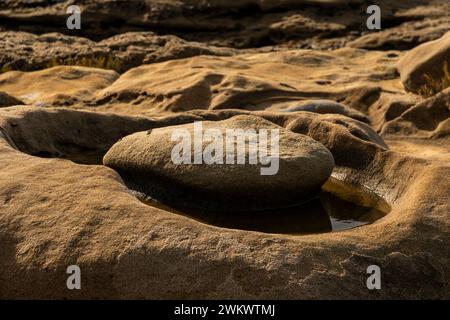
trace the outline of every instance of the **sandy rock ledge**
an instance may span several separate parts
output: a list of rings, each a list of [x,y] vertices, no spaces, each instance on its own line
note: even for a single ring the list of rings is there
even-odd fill
[[[0,296],[11,298],[384,298],[449,298],[450,258],[447,247],[450,236],[449,203],[450,190],[445,179],[450,173],[448,161],[429,160],[386,149],[373,142],[354,136],[345,128],[330,122],[331,129],[339,130],[348,142],[341,145],[332,139],[321,141],[333,152],[337,166],[333,174],[337,178],[362,184],[386,199],[393,210],[385,217],[371,225],[343,232],[303,236],[290,236],[217,228],[142,203],[133,196],[115,171],[99,165],[80,165],[69,160],[31,156],[29,151],[47,148],[61,149],[77,145],[87,147],[88,138],[95,137],[96,150],[100,155],[121,137],[134,132],[210,118],[227,118],[239,111],[203,112],[196,114],[182,114],[157,120],[59,109],[55,110],[19,106],[0,109],[0,161],[2,168],[0,175],[0,244]],[[384,290],[370,291],[365,287],[366,271],[364,266],[378,263],[384,271]],[[83,291],[67,291],[65,267],[76,263],[83,269]],[[263,113],[258,115],[282,126],[295,128],[294,122],[302,121],[302,114]],[[353,163],[345,163],[338,155],[353,145],[358,145],[371,153]],[[297,129],[320,136],[319,130],[296,125]],[[26,137],[27,127],[46,133]],[[306,114],[318,121],[326,115]],[[66,127],[55,125],[61,121],[66,121]],[[119,123],[127,132],[118,131]]]

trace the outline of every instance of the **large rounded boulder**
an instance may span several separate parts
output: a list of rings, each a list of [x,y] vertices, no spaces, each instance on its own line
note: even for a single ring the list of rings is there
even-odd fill
[[[290,206],[313,198],[330,175],[334,166],[334,160],[331,152],[320,143],[307,136],[295,133],[257,116],[241,115],[222,121],[205,121],[166,127],[136,133],[125,137],[112,146],[103,159],[105,165],[116,170],[131,189],[137,191],[140,195],[158,200],[176,207],[205,208],[219,210],[255,210]]]
[[[431,95],[443,90],[450,85],[450,31],[439,39],[422,44],[408,52],[399,62],[398,67],[404,87],[408,91],[425,95]]]

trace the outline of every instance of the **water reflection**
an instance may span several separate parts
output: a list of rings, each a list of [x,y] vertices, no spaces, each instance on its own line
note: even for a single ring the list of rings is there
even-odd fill
[[[322,233],[349,229],[374,222],[387,214],[390,208],[380,197],[363,188],[345,183],[335,179],[331,178],[323,187],[318,197],[308,202],[289,208],[267,210],[263,211],[235,212],[217,212],[205,210],[195,210],[170,207],[154,202],[146,200],[145,203],[178,214],[183,215],[204,223],[225,228],[258,231],[268,233],[277,233],[297,235],[301,234]]]

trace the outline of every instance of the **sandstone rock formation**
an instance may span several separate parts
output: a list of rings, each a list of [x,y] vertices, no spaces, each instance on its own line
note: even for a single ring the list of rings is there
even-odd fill
[[[31,71],[52,67],[58,65],[76,65],[90,67],[113,69],[119,72],[124,72],[131,68],[144,64],[205,54],[224,56],[233,54],[234,50],[227,48],[220,48],[209,46],[196,42],[187,42],[175,36],[159,36],[151,32],[130,32],[118,35],[96,42],[82,37],[70,36],[57,33],[52,33],[37,35],[25,32],[0,32],[0,64],[3,72],[12,70]]]
[[[54,2],[13,0],[0,7],[0,27],[16,31],[29,31],[41,33],[59,32],[101,40],[117,34],[121,34],[132,31],[153,31],[159,34],[173,34],[187,40],[193,40],[215,45],[243,48],[283,45],[316,49],[337,49],[356,39],[366,31],[366,14],[367,2],[360,0],[320,0],[230,1],[136,0],[131,6],[127,1],[89,0],[79,4],[83,13],[83,29],[75,31],[64,28],[67,15],[65,9],[74,2],[69,0]],[[424,41],[434,40],[442,35],[441,31],[448,22],[448,0],[416,0],[412,1],[388,0],[381,0],[376,3],[383,8],[384,29],[394,29],[389,34],[392,40],[382,36],[383,41],[362,41],[362,47],[403,49],[409,49]],[[404,37],[398,34],[403,33]]]
[[[332,155],[323,145],[305,135],[295,134],[258,117],[242,115],[224,121],[210,122],[198,122],[194,124],[167,127],[146,132],[140,132],[124,138],[113,146],[104,157],[104,164],[119,172],[132,189],[139,191],[152,198],[180,206],[195,207],[206,207],[227,211],[287,207],[310,199],[316,195],[333,170],[334,164]],[[220,136],[203,137],[209,130],[215,130]],[[235,137],[228,135],[231,129],[244,130]],[[172,158],[175,147],[177,156],[184,161],[179,163]],[[247,135],[246,130],[255,130],[255,136]],[[260,130],[266,130],[263,137]],[[195,128],[201,124],[200,130]],[[272,129],[279,130],[275,134]]]
[[[237,108],[249,110],[276,110],[297,105],[301,100],[316,99],[329,99],[341,102],[358,110],[365,111],[376,101],[383,90],[395,90],[402,85],[393,82],[397,77],[396,67],[397,56],[391,57],[383,52],[368,52],[356,49],[345,48],[330,52],[320,52],[309,50],[292,50],[268,53],[249,53],[226,57],[200,56],[140,66],[125,73],[110,86],[97,93],[96,105],[106,110],[122,110],[131,104],[134,110],[141,112],[145,110],[151,114],[159,114],[163,112],[176,112],[197,109],[220,109]]]
[[[420,44],[440,38],[450,29],[450,14],[448,14],[450,8],[450,4],[447,4],[442,10],[443,17],[433,19],[427,18],[423,20],[417,21],[406,22],[396,27],[388,28],[382,27],[382,31],[378,32],[367,33],[358,38],[347,43],[348,46],[358,48],[375,50],[379,49],[390,50],[406,50],[411,49]]]
[[[410,51],[400,60],[398,66],[402,81],[406,90],[417,93],[427,92],[429,89],[432,93],[436,93],[450,86],[450,30],[441,38],[431,42],[425,43]]]
[[[4,92],[1,92],[0,90],[0,107],[6,107],[15,105],[19,105],[23,104],[23,102],[12,96]]]
[[[29,107],[11,107],[0,110],[2,132],[0,160],[3,169],[0,173],[2,213],[0,220],[2,247],[0,251],[1,297],[132,298],[414,298],[448,298],[449,255],[441,248],[449,239],[448,181],[442,178],[450,173],[445,162],[412,156],[402,152],[390,151],[374,146],[375,153],[372,161],[359,168],[357,163],[336,167],[334,175],[349,182],[362,183],[384,197],[392,205],[392,210],[386,217],[371,225],[343,232],[305,236],[291,236],[217,228],[142,203],[134,197],[116,172],[106,167],[79,165],[68,160],[38,158],[25,154],[27,146],[39,142],[41,148],[65,137],[68,145],[73,141],[106,146],[127,133],[119,132],[126,127],[128,133],[201,119],[200,115],[190,114],[171,116],[157,120],[60,109],[51,110]],[[369,291],[364,285],[366,266],[376,264],[385,270],[384,277],[385,290]],[[83,290],[66,290],[65,267],[76,262],[83,269]],[[280,123],[288,123],[299,115],[266,113],[265,117]],[[23,137],[21,133],[32,132],[31,128],[39,128],[44,132],[51,128],[53,134]],[[225,117],[228,112],[209,112],[203,112],[203,118]],[[422,241],[425,233],[433,236],[433,241]],[[57,125],[65,118],[70,122],[70,126]],[[298,112],[315,117],[328,116]],[[81,135],[74,134],[77,128],[81,129]]]
[[[92,99],[92,94],[97,91],[111,84],[119,77],[115,71],[109,70],[72,66],[59,66],[39,71],[31,72],[12,71],[0,75],[0,88],[8,93],[18,97],[28,104],[33,104],[41,106],[53,105],[53,106],[73,104],[75,101]]]
[[[366,31],[366,1],[248,0],[244,1],[144,0],[131,1],[81,0],[83,29],[65,30],[66,6],[74,1],[10,0],[0,2],[0,299],[198,299],[450,299],[450,184],[450,88],[434,86],[420,92],[402,80],[422,81],[419,69],[427,73],[448,57],[442,54],[448,35],[437,41],[449,28],[449,4],[447,0],[377,1],[382,9],[382,31]],[[191,128],[196,120],[211,126],[228,126],[236,121],[246,127],[260,126],[280,129],[283,138],[280,144],[291,173],[280,176],[275,184],[263,183],[259,176],[232,166],[222,168],[189,166],[176,170],[170,161],[168,133],[174,128]],[[231,219],[223,226],[210,219],[198,219],[188,210],[181,210],[174,201],[167,201],[170,207],[145,198],[157,189],[170,200],[182,182],[202,189],[190,204],[207,203],[207,192],[250,195],[245,208],[274,205],[278,208],[265,212],[263,223],[274,229],[241,228]],[[282,210],[278,207],[302,200],[300,189],[309,185],[319,187],[331,171],[331,158],[335,165],[321,192],[334,185],[338,200],[376,211],[383,207],[382,213],[364,225],[338,232],[333,223],[351,224],[354,212],[339,204],[331,208],[339,218],[333,217],[323,210],[320,196],[307,203],[318,210],[305,219],[323,226],[311,234],[285,232],[281,225],[298,223],[293,217],[305,213],[296,207]],[[68,290],[66,268],[76,263],[82,270],[82,290]],[[382,290],[368,290],[366,284],[368,265],[381,266]],[[162,185],[147,172],[169,175],[178,181]],[[439,73],[430,75],[431,83],[443,83]],[[222,215],[228,204],[205,214]],[[254,211],[247,211],[244,218],[251,224]],[[126,172],[143,172],[137,177],[127,176]],[[370,192],[370,202],[362,196]],[[226,182],[228,190],[218,188]]]
[[[386,134],[406,135],[411,136],[425,138],[432,138],[449,136],[450,132],[450,87],[442,92],[415,105],[402,112],[399,116],[388,122],[382,127],[382,132]]]
[[[304,111],[308,111],[323,114],[341,114],[355,119],[363,122],[370,123],[370,121],[367,116],[363,113],[339,103],[329,100],[305,100],[297,105],[284,110],[282,110],[287,112]]]

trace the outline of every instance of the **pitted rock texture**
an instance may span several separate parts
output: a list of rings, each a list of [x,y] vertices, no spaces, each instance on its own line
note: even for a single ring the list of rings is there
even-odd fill
[[[130,32],[113,36],[98,42],[93,41],[86,38],[66,35],[58,33],[49,33],[38,36],[27,32],[13,32],[0,32],[0,65],[3,72],[12,70],[29,71],[37,70],[59,65],[75,65],[111,69],[119,72],[123,72],[139,65],[199,55],[216,55],[221,56],[232,55],[235,51],[229,48],[220,48],[199,43],[185,41],[175,36],[159,36],[151,32]]]
[[[393,209],[386,217],[371,225],[343,232],[305,236],[276,235],[214,227],[142,203],[134,197],[116,172],[103,166],[88,166],[61,159],[36,157],[25,153],[32,146],[50,146],[65,137],[67,145],[78,139],[78,144],[91,142],[91,136],[96,136],[96,144],[104,148],[131,132],[190,122],[196,119],[227,118],[239,111],[204,112],[200,114],[181,114],[155,120],[59,109],[51,110],[23,106],[0,109],[0,122],[2,129],[0,160],[3,169],[0,173],[1,201],[0,235],[2,240],[0,290],[1,297],[78,298],[387,298],[449,298],[449,254],[441,249],[449,239],[448,181],[442,178],[450,173],[446,160],[425,159],[402,152],[390,151],[352,135],[334,138],[372,146],[373,157],[359,169],[360,162],[338,165],[334,174],[342,179],[366,185],[389,201]],[[376,264],[385,270],[385,290],[369,291],[364,284],[367,265]],[[275,123],[298,128],[295,124],[304,115],[318,118],[328,116],[301,112],[290,114],[265,112],[257,115]],[[84,290],[68,291],[65,286],[67,264],[77,263],[84,270],[83,277]],[[32,128],[40,128],[49,135],[22,136]],[[332,155],[341,154],[348,144],[336,145]],[[118,128],[128,128],[128,133],[117,131],[111,135],[111,128]],[[64,118],[72,125],[63,127],[56,124]],[[84,135],[78,136],[72,133],[78,127]],[[423,241],[424,234],[429,234],[433,241]],[[414,286],[403,285],[415,278]]]
[[[367,1],[251,0],[245,1],[143,0],[131,1],[93,0],[76,1],[82,8],[82,30],[67,30],[65,8],[74,1],[9,0],[0,3],[0,298],[5,299],[221,299],[450,299],[450,191],[450,89],[438,86],[420,92],[408,85],[417,81],[414,71],[429,72],[447,57],[439,52],[443,37],[449,30],[449,4],[448,0],[376,1],[382,10],[382,31],[367,31]],[[147,138],[177,126],[189,127],[197,120],[213,125],[232,122],[235,118],[278,128],[287,136],[323,151],[335,163],[330,177],[344,186],[354,185],[367,189],[385,202],[391,211],[373,223],[346,231],[304,235],[276,234],[218,227],[142,198],[121,169],[102,165],[113,154],[131,155],[151,145],[150,154],[159,154],[169,147],[159,141],[146,144]],[[291,174],[292,181],[275,189],[259,183],[249,190],[255,196],[247,205],[257,205],[292,192],[287,185],[302,186],[304,166]],[[67,266],[77,264],[82,269],[82,290],[66,290]],[[382,290],[367,290],[367,267],[376,264],[382,269]],[[212,190],[221,180],[236,182],[236,189],[251,185],[220,173],[200,186]],[[127,155],[127,163],[155,171],[144,154],[136,154],[139,163]],[[184,173],[167,168],[159,161],[159,172]],[[131,140],[143,148],[124,151]],[[197,183],[206,179],[199,172],[197,181],[192,173],[188,181]],[[297,151],[303,144],[297,143],[288,147]],[[144,175],[147,187],[156,183]],[[162,191],[176,190],[173,185],[165,186]],[[440,75],[432,73],[433,84]]]
[[[343,47],[356,40],[356,46],[361,48],[384,49],[409,49],[423,42],[433,40],[440,37],[448,27],[449,5],[447,0],[416,0],[412,1],[388,0],[381,0],[375,3],[383,8],[382,12],[384,24],[382,35],[377,32],[367,34],[366,21],[367,2],[360,0],[278,0],[232,1],[136,0],[131,5],[128,1],[96,0],[86,0],[77,4],[82,8],[84,28],[75,31],[64,28],[67,17],[66,8],[74,3],[69,0],[54,2],[17,0],[0,4],[0,25],[8,30],[33,32],[37,33],[64,32],[68,34],[90,38],[97,41],[102,40],[114,35],[134,31],[152,31],[161,35],[172,34],[190,41],[197,41],[212,45],[240,48],[252,48],[277,45],[300,48],[323,49],[334,49]]]
[[[226,57],[200,56],[146,65],[129,70],[110,86],[97,92],[95,104],[102,110],[125,110],[142,112],[146,110],[149,114],[160,114],[166,112],[177,112],[195,109],[222,109],[237,108],[249,110],[276,110],[296,106],[300,101],[314,99],[326,99],[340,102],[350,107],[364,112],[375,102],[383,91],[404,91],[398,79],[396,68],[397,55],[392,56],[383,52],[369,52],[356,49],[345,48],[330,52],[324,52],[309,50],[292,50],[268,53],[249,53]]]

